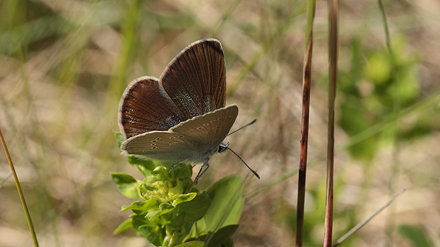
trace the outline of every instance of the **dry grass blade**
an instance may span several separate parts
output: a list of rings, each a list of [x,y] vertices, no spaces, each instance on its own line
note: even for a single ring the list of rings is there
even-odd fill
[[[20,199],[24,209],[29,228],[33,239],[34,245],[35,246],[39,246],[38,243],[37,237],[35,232],[30,214],[25,200],[23,192],[21,188],[19,180],[17,175],[11,158],[5,141],[0,128],[0,136],[9,164],[15,180]]]
[[[359,230],[377,215],[381,212],[392,203],[395,199],[406,191],[406,189],[403,189],[392,198],[390,200],[377,210],[370,216],[366,219],[364,220],[354,227],[348,232],[336,241],[333,247],[335,247],[339,245],[345,241],[346,239]]]

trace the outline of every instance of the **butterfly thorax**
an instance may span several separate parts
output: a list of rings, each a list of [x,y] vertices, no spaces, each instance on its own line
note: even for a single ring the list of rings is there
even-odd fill
[[[195,164],[205,163],[208,160],[215,154],[217,153],[221,153],[225,151],[229,145],[229,143],[223,144],[225,143],[221,143],[219,146],[215,147],[206,147],[208,148],[204,149],[204,152],[195,152],[193,156],[193,157],[188,160],[189,161]]]

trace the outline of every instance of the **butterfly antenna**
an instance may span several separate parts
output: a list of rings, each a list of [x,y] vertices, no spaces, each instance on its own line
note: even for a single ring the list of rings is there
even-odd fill
[[[254,119],[254,120],[247,124],[232,132],[227,135],[228,136],[233,134],[238,131],[255,123],[257,119]],[[232,149],[231,151],[233,152]],[[238,156],[237,153],[236,155]]]
[[[251,172],[259,179],[260,179],[260,177],[257,172],[255,172],[252,168],[248,166],[244,160],[235,152],[233,150],[226,146],[227,149],[229,150],[238,157]],[[242,127],[243,128],[251,124],[253,124],[256,120],[255,118],[255,120],[248,124]],[[237,130],[236,131],[237,131],[241,129],[241,128]],[[235,131],[233,132],[231,134],[235,132]]]

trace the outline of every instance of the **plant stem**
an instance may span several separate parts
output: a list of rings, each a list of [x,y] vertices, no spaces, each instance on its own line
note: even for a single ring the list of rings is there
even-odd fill
[[[327,158],[327,175],[325,219],[325,229],[323,247],[329,247],[332,243],[333,209],[333,197],[334,163],[334,115],[337,80],[338,41],[338,0],[328,0],[329,20],[329,80],[328,105],[329,109],[328,114],[328,135]]]
[[[38,247],[39,246],[36,234],[33,225],[31,217],[25,200],[23,192],[20,185],[19,180],[17,175],[11,158],[5,141],[1,131],[1,128],[0,130],[0,137],[10,166],[12,172],[16,183],[17,188],[25,213],[25,214],[31,234],[33,239],[34,245],[34,246]]]
[[[309,126],[310,93],[312,59],[313,43],[313,24],[315,12],[316,0],[308,0],[307,25],[307,30],[306,34],[307,36],[304,65],[303,76],[303,98],[302,107],[301,128],[300,151],[300,158],[298,180],[298,188],[297,211],[296,246],[301,247],[303,240],[304,208],[305,200],[306,171],[307,163],[308,134]]]

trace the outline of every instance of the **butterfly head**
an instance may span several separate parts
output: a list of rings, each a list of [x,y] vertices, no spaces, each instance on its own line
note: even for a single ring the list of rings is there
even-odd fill
[[[225,144],[221,143],[218,148],[217,152],[220,153],[221,153],[228,149],[229,143],[229,142]]]

